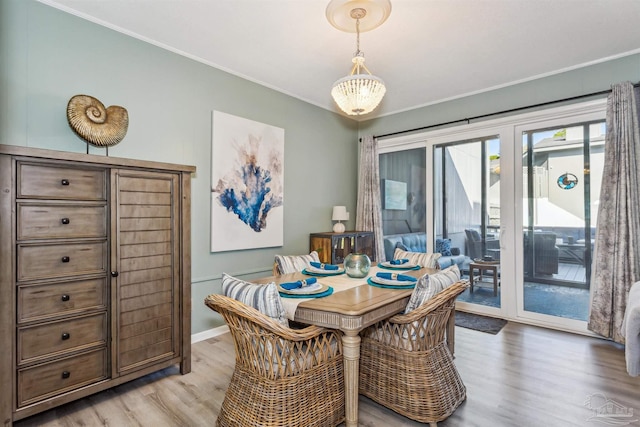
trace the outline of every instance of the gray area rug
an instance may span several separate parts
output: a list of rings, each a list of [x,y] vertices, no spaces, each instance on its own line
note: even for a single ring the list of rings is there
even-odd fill
[[[455,325],[462,327],[492,334],[496,334],[507,324],[507,320],[458,311],[455,311]]]

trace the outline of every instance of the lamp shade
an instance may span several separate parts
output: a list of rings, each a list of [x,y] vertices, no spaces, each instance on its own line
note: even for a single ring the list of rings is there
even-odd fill
[[[379,78],[370,74],[355,74],[340,79],[334,83],[331,94],[339,108],[349,115],[358,115],[370,113],[379,105],[386,92],[386,88],[383,81]]]
[[[347,211],[345,206],[334,206],[333,209],[332,216],[332,220],[335,221],[347,221],[349,218],[349,214]]]

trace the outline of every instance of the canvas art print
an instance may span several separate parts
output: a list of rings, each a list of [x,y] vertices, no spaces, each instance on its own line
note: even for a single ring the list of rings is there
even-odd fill
[[[284,129],[224,113],[214,110],[212,124],[212,150],[211,251],[216,252],[268,247],[282,246],[284,221],[283,208],[284,158]]]
[[[406,210],[407,194],[407,183],[385,179],[384,182],[384,209],[391,210]]]

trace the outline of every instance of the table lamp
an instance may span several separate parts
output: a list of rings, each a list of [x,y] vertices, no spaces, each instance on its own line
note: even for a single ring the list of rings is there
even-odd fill
[[[349,214],[346,210],[345,206],[333,206],[332,221],[338,221],[333,227],[333,231],[336,233],[344,233],[345,229],[345,225],[340,222],[349,220]]]

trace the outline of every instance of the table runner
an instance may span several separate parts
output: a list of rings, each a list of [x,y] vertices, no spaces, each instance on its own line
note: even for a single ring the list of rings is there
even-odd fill
[[[319,283],[321,283],[333,287],[334,291],[333,294],[341,292],[360,285],[367,285],[367,279],[370,277],[375,277],[377,273],[382,271],[389,272],[389,269],[383,269],[376,266],[372,266],[367,276],[363,278],[352,278],[345,274],[337,275],[335,276],[317,277]],[[286,317],[290,320],[294,320],[297,306],[304,301],[308,301],[313,298],[290,298],[282,297],[281,299],[285,312]],[[408,270],[394,269],[399,273],[404,272]]]

